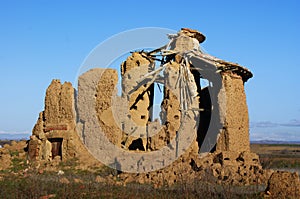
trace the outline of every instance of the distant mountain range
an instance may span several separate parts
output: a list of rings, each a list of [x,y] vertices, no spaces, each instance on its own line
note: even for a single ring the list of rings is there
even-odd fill
[[[29,133],[15,133],[17,134],[11,133],[0,133],[0,140],[29,140],[29,138],[31,134]]]
[[[251,144],[300,144],[300,141],[286,141],[270,140],[253,140],[255,141],[250,141]]]

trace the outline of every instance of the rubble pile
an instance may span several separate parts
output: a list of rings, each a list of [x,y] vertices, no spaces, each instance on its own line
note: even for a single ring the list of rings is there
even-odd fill
[[[0,169],[1,171],[4,170],[11,168],[13,165],[13,160],[16,159],[25,160],[27,155],[24,149],[26,149],[27,146],[26,141],[22,141],[16,142],[17,141],[13,141],[9,144],[4,144],[4,146],[0,148]],[[18,164],[25,164],[24,161],[23,161]]]
[[[284,171],[275,171],[271,176],[268,182],[268,185],[266,191],[266,195],[267,195],[273,198],[299,198],[300,194],[300,182],[299,177],[297,173],[292,173]]]

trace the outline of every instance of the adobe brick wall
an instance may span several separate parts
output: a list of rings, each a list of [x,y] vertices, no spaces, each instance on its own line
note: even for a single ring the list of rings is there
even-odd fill
[[[223,85],[226,97],[225,106],[226,111],[223,130],[219,137],[217,145],[217,151],[236,151],[241,152],[246,151],[250,151],[249,129],[248,106],[247,108],[246,97],[244,87],[244,83],[241,76],[238,75],[231,72],[227,72],[222,74]]]
[[[51,139],[57,138],[62,140],[61,147],[61,157],[58,157],[63,161],[71,158],[78,157],[82,156],[91,157],[83,144],[80,139],[79,135],[77,134],[76,123],[75,98],[75,90],[70,82],[66,82],[62,84],[59,80],[53,80],[49,86],[46,91],[45,102],[45,106],[44,111],[41,112],[37,121],[33,129],[28,146],[28,154],[30,160],[41,161],[50,161],[55,158],[52,153],[52,147]]]

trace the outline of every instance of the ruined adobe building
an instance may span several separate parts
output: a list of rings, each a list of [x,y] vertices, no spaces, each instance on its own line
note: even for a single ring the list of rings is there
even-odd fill
[[[58,158],[62,160],[66,160],[78,156],[78,152],[85,149],[77,134],[76,127],[75,95],[75,90],[70,83],[61,84],[59,80],[53,80],[47,90],[45,100],[45,110],[39,114],[39,117],[37,122],[33,129],[28,148],[29,159],[34,160],[43,160],[50,161],[55,158]]]
[[[183,29],[174,35],[169,35],[170,42],[165,46],[150,52],[134,52],[121,64],[121,80],[118,79],[118,71],[111,69],[105,69],[95,68],[79,76],[77,95],[70,83],[61,84],[58,80],[53,80],[46,93],[45,110],[41,113],[33,131],[29,144],[29,156],[30,160],[51,161],[57,157],[64,160],[74,157],[86,156],[88,153],[84,146],[95,156],[102,155],[100,149],[104,148],[101,135],[98,131],[103,131],[110,143],[116,146],[115,150],[126,151],[139,151],[135,154],[141,155],[162,150],[169,151],[176,157],[175,161],[165,165],[159,169],[143,172],[149,163],[141,161],[136,169],[140,174],[121,173],[120,177],[125,183],[134,181],[142,183],[173,184],[179,180],[200,179],[207,173],[215,177],[219,182],[237,184],[265,183],[270,176],[270,172],[263,170],[259,162],[258,155],[250,152],[249,131],[249,123],[244,84],[253,75],[249,70],[237,64],[221,60],[204,53],[200,50],[199,45],[205,40],[205,36],[196,30]],[[155,93],[154,84],[159,84],[162,92],[163,98],[161,103],[160,118],[154,118],[152,107],[154,103]],[[122,81],[122,96],[117,95],[116,85],[118,81]],[[192,134],[186,138],[189,142],[186,148],[180,139],[188,133]],[[126,160],[118,159],[120,166],[115,168],[121,170],[125,168]],[[207,81],[207,85],[202,85],[203,80]]]

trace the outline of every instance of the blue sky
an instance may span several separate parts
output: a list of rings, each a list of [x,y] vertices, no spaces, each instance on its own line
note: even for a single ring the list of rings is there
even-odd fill
[[[295,0],[279,1],[274,0],[246,1],[187,1],[163,1],[103,1],[7,1],[1,0],[0,5],[0,65],[1,69],[0,78],[0,133],[6,132],[11,133],[30,132],[37,119],[39,112],[43,110],[45,91],[52,79],[56,78],[74,83],[78,69],[85,58],[93,48],[106,39],[113,35],[133,28],[152,27],[160,27],[178,30],[182,27],[187,27],[199,30],[205,34],[207,39],[202,46],[208,53],[225,60],[236,62],[250,69],[255,76],[246,83],[247,100],[249,107],[251,129],[250,133],[251,139],[271,139],[300,140],[300,100],[299,83],[300,65],[299,61],[300,49],[300,16],[299,12],[300,2]]]

